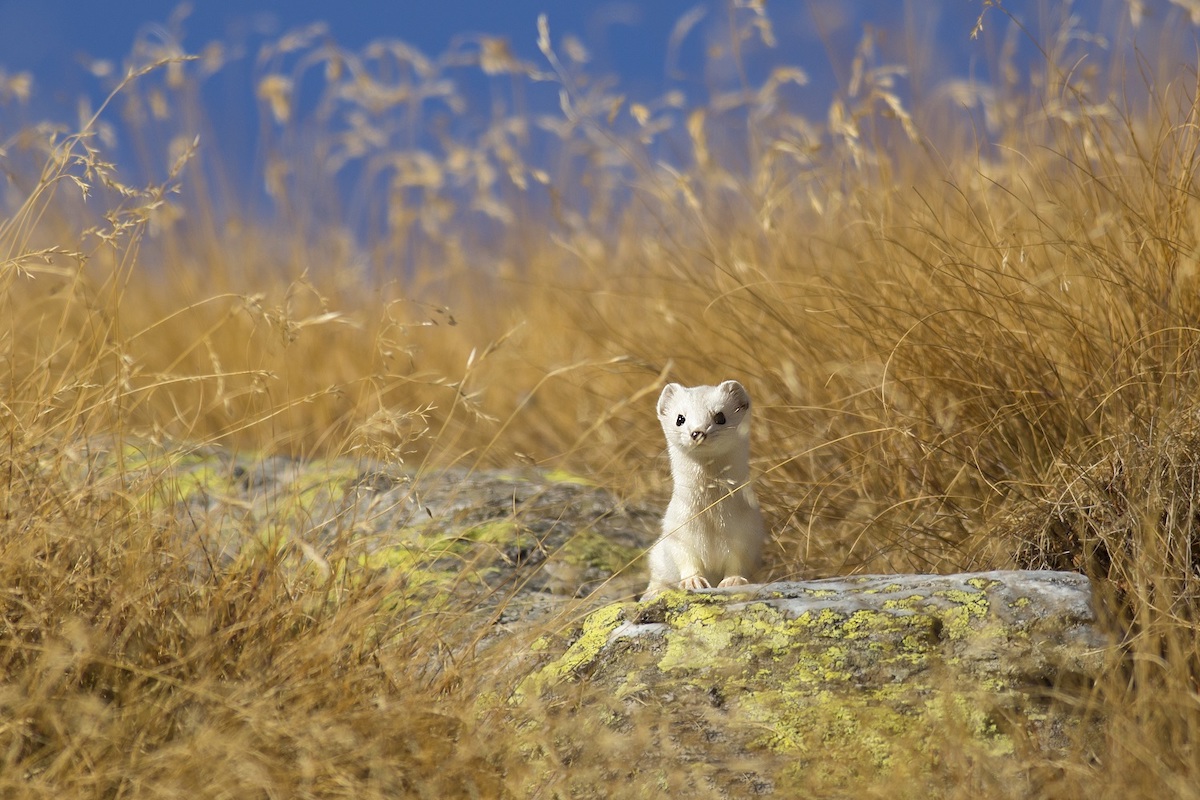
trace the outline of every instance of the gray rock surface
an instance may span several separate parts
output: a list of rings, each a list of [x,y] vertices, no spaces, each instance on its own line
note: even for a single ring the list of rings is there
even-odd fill
[[[930,759],[921,769],[934,769],[947,726],[962,733],[960,747],[982,759],[1007,757],[1022,749],[1057,752],[1088,736],[1079,713],[1054,700],[1059,691],[1086,686],[1104,665],[1109,643],[1097,625],[1088,579],[1073,573],[1015,571],[952,575],[885,575],[773,584],[691,593],[669,592],[646,604],[612,605],[594,612],[555,654],[524,680],[513,701],[540,725],[562,725],[569,716],[569,730],[582,732],[579,748],[611,731],[644,730],[647,716],[655,720],[656,739],[639,750],[638,770],[664,769],[659,757],[739,767],[703,769],[698,780],[731,796],[779,791],[785,796],[817,784],[832,788],[847,785],[864,769],[884,771]],[[707,758],[719,746],[720,759]]]
[[[723,615],[754,614],[764,605],[788,620],[842,620],[837,638],[862,641],[874,652],[886,645],[899,653],[908,646],[904,639],[919,630],[924,644],[941,649],[941,659],[981,679],[992,677],[1019,678],[1031,683],[1053,680],[1066,672],[1087,673],[1095,672],[1108,643],[1098,628],[1088,579],[1079,573],[1042,571],[996,571],[949,575],[871,575],[709,590],[703,594],[727,598],[721,606]],[[662,606],[653,605],[611,632],[609,647],[623,640],[671,636],[672,626],[655,620],[668,614]],[[911,661],[904,664],[891,663],[889,673],[872,678],[896,680],[911,677],[917,668],[931,668],[928,662]],[[871,637],[854,637],[845,627],[869,623]],[[859,662],[859,666],[884,664],[886,658]]]
[[[586,597],[591,608],[614,599],[632,597],[645,582],[639,562],[656,535],[660,512],[625,502],[584,477],[560,470],[455,468],[414,471],[364,458],[302,459],[230,451],[225,449],[91,440],[66,455],[76,482],[105,486],[118,479],[125,493],[142,496],[165,517],[172,517],[197,578],[233,567],[237,562],[273,554],[274,562],[286,569],[328,571],[348,568],[363,580],[375,575],[404,577],[395,590],[418,604],[437,596],[438,604],[500,628],[531,622]]]

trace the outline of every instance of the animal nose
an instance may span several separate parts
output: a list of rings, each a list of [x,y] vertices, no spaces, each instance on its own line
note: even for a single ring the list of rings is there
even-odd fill
[[[693,430],[690,435],[692,440],[698,443],[703,441],[707,435],[705,431],[701,430]]]

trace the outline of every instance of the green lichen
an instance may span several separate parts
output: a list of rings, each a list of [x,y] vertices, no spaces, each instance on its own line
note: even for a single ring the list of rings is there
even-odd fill
[[[485,558],[477,558],[480,549],[511,540],[516,536],[516,526],[506,520],[481,524],[463,531],[447,531],[426,522],[392,533],[396,543],[357,556],[357,566],[370,570],[383,570],[404,576],[407,591],[436,588],[448,590],[464,582],[474,585],[481,585],[498,570]]]
[[[920,608],[924,604],[926,599],[923,595],[917,594],[913,594],[906,597],[888,600],[882,604],[882,608],[889,611],[914,611]]]
[[[951,608],[945,611],[942,618],[945,624],[946,635],[952,640],[964,640],[971,635],[976,621],[985,618],[989,612],[989,599],[983,587],[977,593],[963,590],[949,590],[934,592],[934,596],[943,598],[952,604]]]
[[[608,641],[610,635],[625,618],[627,609],[626,604],[611,604],[592,613],[585,619],[580,636],[557,663],[557,668],[551,668],[546,677],[559,678],[575,674],[583,667],[589,665],[594,661]]]
[[[966,583],[981,591],[986,591],[998,584],[998,581],[988,579],[980,577],[975,577],[967,580]]]
[[[849,659],[863,656],[863,639],[885,643],[878,649],[878,661],[871,666],[884,676],[891,664],[929,666],[936,622],[933,614],[902,614],[864,610],[845,616],[827,609],[790,619],[762,603],[729,614],[720,606],[690,607],[667,618],[673,632],[666,637],[664,657],[656,664],[661,672],[687,673],[692,681],[700,682],[713,669],[721,675],[727,695],[736,687],[738,716],[764,731],[750,745],[799,756],[816,752],[857,752],[875,769],[886,769],[892,762],[896,737],[913,736],[914,729],[946,716],[944,712],[930,708],[930,698],[945,695],[945,689],[932,684],[930,678],[902,683],[868,678],[869,690],[860,685],[864,675],[849,668]],[[988,741],[989,752],[1012,746],[987,721],[982,712],[972,711],[965,701],[956,707],[973,735]],[[729,642],[745,640],[740,651],[730,651]],[[755,669],[730,667],[739,662],[759,664]]]
[[[555,468],[543,472],[542,475],[547,481],[555,483],[563,483],[590,487],[594,487],[598,485],[596,482],[563,469],[559,468]]]
[[[682,611],[690,607],[695,603],[710,603],[714,602],[712,595],[701,595],[680,589],[669,589],[659,594],[650,602],[642,605],[650,605],[661,606],[668,615]]]
[[[284,496],[285,509],[306,516],[315,511],[332,510],[345,499],[347,487],[358,477],[360,471],[356,466],[337,461],[318,460],[304,463],[301,477],[296,482],[297,488],[291,496]]]
[[[455,554],[452,543],[444,540],[440,546],[424,546],[405,543],[381,548],[359,556],[359,562],[361,566],[372,569],[382,569],[390,571],[412,572],[421,565],[445,556]]]
[[[654,696],[675,698],[662,710],[673,720],[680,711],[671,706],[682,698],[721,697],[723,735],[737,736],[746,748],[780,754],[796,771],[783,773],[781,788],[793,777],[800,787],[818,773],[834,783],[853,780],[857,770],[886,771],[926,751],[930,770],[936,762],[936,742],[945,742],[946,729],[962,732],[959,749],[977,748],[982,755],[1003,755],[1013,749],[1013,741],[996,726],[988,701],[1010,688],[964,677],[945,650],[946,639],[968,634],[989,611],[986,582],[975,591],[946,591],[928,597],[918,594],[886,601],[881,609],[842,613],[828,608],[791,617],[766,601],[730,605],[726,595],[669,591],[635,607],[640,618],[660,620],[669,631],[630,643],[607,674],[604,647],[623,615],[621,605],[589,618],[579,639],[560,657],[522,683],[519,695],[545,692],[562,680],[576,680],[585,670],[617,700],[646,704]],[[596,717],[595,724],[614,726],[617,722]]]
[[[564,544],[561,550],[556,556],[573,565],[598,569],[608,574],[612,574],[636,567],[643,555],[642,549],[619,544],[590,529],[583,529],[572,535]]]
[[[111,456],[108,463],[112,471],[119,469],[129,472],[145,471],[153,474],[195,466],[210,461],[216,462],[211,455],[195,452],[186,452],[170,451],[150,446],[143,446],[127,443],[122,446],[120,454]]]
[[[736,625],[718,624],[720,610],[712,605],[697,603],[689,606],[670,620],[670,624],[678,634],[667,638],[665,652],[658,663],[658,669],[665,673],[677,669],[710,669],[728,658],[725,654],[734,638]],[[680,631],[686,631],[686,635],[678,635]]]
[[[593,664],[602,651],[613,631],[625,620],[629,605],[617,603],[606,606],[592,613],[585,619],[579,636],[562,656],[526,677],[518,686],[512,697],[512,702],[517,705],[527,697],[539,697],[546,688],[574,678],[585,668]]]
[[[461,538],[469,541],[493,544],[506,544],[515,543],[518,538],[518,526],[513,521],[505,519],[485,522],[468,528],[461,534]]]
[[[181,502],[185,502],[199,492],[217,495],[228,493],[230,486],[228,475],[213,466],[202,466],[164,478],[154,483],[150,499],[153,508],[171,507]]]

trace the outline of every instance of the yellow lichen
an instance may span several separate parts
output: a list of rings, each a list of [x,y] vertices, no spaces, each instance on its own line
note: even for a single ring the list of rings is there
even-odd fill
[[[594,487],[598,485],[596,482],[561,468],[554,468],[546,471],[542,473],[542,477],[549,482]]]
[[[580,638],[565,654],[522,685],[540,691],[594,663],[599,671],[595,679],[617,700],[645,704],[655,696],[672,697],[662,710],[672,719],[696,719],[706,713],[703,699],[718,694],[725,734],[793,761],[806,780],[819,772],[833,784],[851,780],[862,767],[884,772],[901,763],[909,770],[915,753],[926,770],[937,769],[936,732],[950,725],[962,731],[961,749],[977,748],[982,757],[1012,752],[1014,741],[996,725],[993,705],[1011,694],[1012,686],[1001,679],[964,674],[949,644],[964,637],[1020,636],[1020,631],[1005,631],[991,616],[987,592],[994,582],[981,579],[962,589],[895,597],[875,609],[861,609],[848,613],[829,608],[807,611],[794,617],[767,601],[737,601],[724,594],[670,591],[636,607],[639,617],[664,623],[666,631],[645,631],[615,653],[610,664],[602,651],[622,617],[620,605],[589,619]],[[827,759],[826,753],[841,753],[843,758]]]
[[[583,529],[571,536],[562,547],[559,555],[569,563],[580,566],[596,568],[608,573],[616,573],[629,568],[633,568],[642,557],[643,553],[642,549],[618,544],[590,529]]]
[[[722,662],[729,657],[727,651],[733,640],[734,628],[720,620],[720,609],[711,605],[695,603],[679,614],[667,619],[675,633],[666,639],[666,649],[657,667],[664,673],[676,669],[709,669],[716,663]]]
[[[592,613],[585,619],[579,636],[563,655],[522,680],[513,695],[512,702],[518,703],[526,696],[538,696],[545,687],[553,685],[576,675],[578,671],[594,662],[601,652],[613,631],[624,621],[628,606],[624,604],[611,604]]]

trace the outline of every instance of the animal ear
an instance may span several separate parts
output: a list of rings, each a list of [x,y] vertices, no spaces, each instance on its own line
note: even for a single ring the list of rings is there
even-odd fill
[[[661,394],[657,403],[657,413],[660,418],[668,413],[668,406],[675,393],[683,388],[680,384],[674,383],[670,383],[665,386]]]
[[[722,383],[718,387],[724,396],[734,403],[739,410],[749,408],[750,404],[750,398],[748,393],[741,383],[735,380],[727,380]]]

